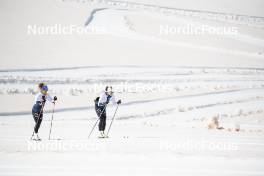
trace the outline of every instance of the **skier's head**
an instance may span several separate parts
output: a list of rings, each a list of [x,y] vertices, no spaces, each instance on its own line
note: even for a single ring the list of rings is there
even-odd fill
[[[38,86],[38,87],[40,91],[45,84],[43,83],[39,83]]]
[[[112,87],[113,86],[106,86],[105,91],[107,95],[112,95],[114,93]]]
[[[41,89],[41,93],[43,94],[47,94],[48,90],[48,86],[47,85],[43,85]]]

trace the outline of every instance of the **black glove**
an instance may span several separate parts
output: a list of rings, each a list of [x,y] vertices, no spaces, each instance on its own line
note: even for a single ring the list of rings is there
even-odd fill
[[[57,101],[57,96],[54,96],[54,99],[52,100]]]
[[[117,104],[121,104],[121,99],[117,101]]]

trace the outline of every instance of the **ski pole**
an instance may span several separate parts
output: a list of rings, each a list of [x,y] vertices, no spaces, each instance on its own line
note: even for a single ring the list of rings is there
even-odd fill
[[[114,118],[118,109],[119,105],[120,104],[118,104],[113,116],[109,127],[107,132],[107,136],[108,136],[110,129],[114,120]]]
[[[101,116],[105,110],[107,105],[105,105],[105,106],[102,112],[101,112],[99,117],[93,127],[89,134],[88,139],[89,139],[97,124],[101,117]]]
[[[40,117],[43,112],[44,107],[45,103],[45,102],[44,100],[40,111],[40,112],[38,116],[37,123],[36,121],[35,126],[38,124]],[[34,127],[32,135],[30,139],[31,141],[33,137],[35,132],[35,127]]]
[[[51,133],[52,127],[53,122],[52,124],[53,121],[54,114],[55,108],[55,101],[54,104],[53,108],[51,121],[49,134],[49,138],[48,139],[50,140]]]

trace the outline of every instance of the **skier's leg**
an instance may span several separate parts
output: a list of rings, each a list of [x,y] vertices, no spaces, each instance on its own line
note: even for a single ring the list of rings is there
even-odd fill
[[[101,114],[102,112],[101,108],[97,107],[95,107],[96,113],[99,119]],[[100,118],[99,121],[98,126],[100,132],[101,120]]]
[[[103,114],[100,118],[99,125],[99,131],[104,131],[104,121]]]
[[[104,131],[106,123],[106,114],[105,110],[103,111],[101,111],[100,115],[99,130],[100,131]]]
[[[106,123],[106,114],[105,111],[102,115],[101,119],[102,123],[102,130],[100,131],[105,131]]]
[[[32,112],[32,113],[33,118],[35,122],[36,124],[39,116],[39,113],[36,113]]]
[[[43,113],[40,113],[40,114],[35,121],[36,123],[34,128],[34,132],[37,134],[41,124],[43,116]],[[35,119],[35,118],[34,117],[34,119]]]
[[[102,109],[97,106],[98,107],[94,107],[96,108],[96,113],[99,119],[101,115],[102,113]],[[100,119],[99,120],[98,127],[100,132],[100,128],[101,124],[100,126],[101,122],[101,119]]]
[[[34,131],[33,135],[35,133],[37,133],[38,129],[37,131],[37,126],[38,120],[40,116],[40,114],[35,112],[32,112],[33,118],[35,122]]]
[[[100,115],[102,111],[100,108],[95,108],[96,113],[99,118],[100,118]]]

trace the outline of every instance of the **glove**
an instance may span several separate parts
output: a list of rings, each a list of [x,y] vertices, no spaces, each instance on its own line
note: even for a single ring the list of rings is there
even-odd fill
[[[54,96],[54,99],[52,100],[57,101],[57,96]]]
[[[117,101],[117,104],[121,104],[121,99]]]

